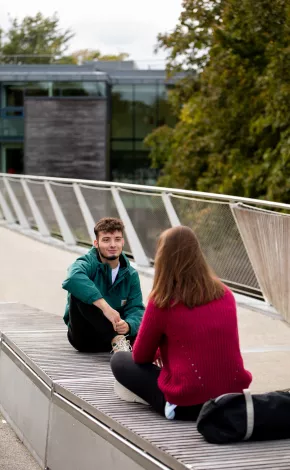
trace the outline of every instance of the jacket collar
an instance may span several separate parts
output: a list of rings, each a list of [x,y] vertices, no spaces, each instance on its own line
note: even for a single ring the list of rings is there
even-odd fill
[[[124,253],[121,253],[120,258],[119,256],[120,268],[118,274],[118,276],[113,285],[112,283],[111,276],[111,272],[112,270],[109,264],[103,263],[102,262],[99,255],[98,251],[94,248],[93,248],[95,251],[95,255],[100,268],[101,269],[105,272],[107,278],[110,286],[110,288],[115,288],[123,279],[125,275],[129,270],[130,263]]]
[[[100,258],[99,254],[96,248],[94,247],[93,246],[89,252],[89,255],[93,256],[97,262],[99,268],[107,272],[110,272],[111,270],[110,266],[107,264],[102,262]],[[119,258],[120,264],[120,272],[118,278],[121,274],[125,274],[130,267],[130,263],[128,259],[124,253],[122,252]]]

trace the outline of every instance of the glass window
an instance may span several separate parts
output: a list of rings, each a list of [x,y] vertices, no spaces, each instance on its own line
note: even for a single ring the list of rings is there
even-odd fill
[[[149,151],[140,150],[142,151],[135,150],[135,163],[134,182],[138,184],[141,184],[154,186],[158,178],[159,170],[151,167],[151,161],[149,157]]]
[[[136,150],[140,151],[139,150],[148,152],[149,150],[147,146],[145,146],[144,141],[145,140],[137,140],[135,143],[135,150]]]
[[[112,150],[111,153],[111,162],[112,176],[113,180],[117,181],[130,182],[132,178],[132,172],[134,172],[134,158],[133,141],[114,141],[111,145]]]
[[[103,82],[53,82],[53,96],[78,97],[86,96],[91,97],[89,96],[96,97],[106,97],[106,84]]]
[[[145,138],[152,130],[156,128],[157,124],[157,87],[156,82],[152,84],[144,85],[135,85],[135,96],[134,94],[135,102],[135,138]]]
[[[117,85],[112,88],[112,137],[117,139],[128,138],[132,139],[134,135],[133,126],[133,85]]]
[[[173,113],[172,109],[168,100],[168,95],[170,91],[173,87],[173,85],[169,85],[159,84],[158,87],[158,114],[157,127],[165,125],[172,127],[176,126],[177,120]]]
[[[10,84],[4,85],[4,100],[3,107],[22,107],[24,104],[24,83],[12,83]]]
[[[49,96],[49,83],[45,82],[33,82],[25,84],[25,96],[32,97],[36,97]]]
[[[83,82],[82,84],[84,89],[87,94],[87,96],[91,96],[104,97],[106,96],[106,83],[104,82]]]
[[[112,144],[111,158],[112,178],[113,181],[117,181],[140,184],[146,184],[155,185],[158,175],[158,170],[150,168],[149,152],[143,150],[142,142],[132,141],[113,141]]]
[[[116,140],[112,141],[112,145],[111,146],[113,150],[133,150],[133,141],[129,140],[119,141],[114,141]]]
[[[23,148],[6,148],[6,171],[7,173],[11,173],[22,174],[24,169],[24,155]]]
[[[12,139],[13,138],[19,139],[17,138],[23,138],[24,134],[24,120],[22,117],[18,118],[16,117],[12,117],[14,118],[0,119],[0,137],[8,138]]]
[[[49,96],[50,83],[44,82],[30,82],[22,83],[13,83],[4,85],[5,100],[4,98],[4,107],[24,107],[24,97],[27,96],[32,97],[45,96]]]

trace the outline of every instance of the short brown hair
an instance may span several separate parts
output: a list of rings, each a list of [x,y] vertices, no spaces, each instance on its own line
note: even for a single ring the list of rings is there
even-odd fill
[[[122,221],[120,219],[111,217],[104,217],[97,222],[94,228],[94,232],[96,236],[96,238],[98,238],[99,232],[105,232],[112,233],[116,231],[121,231],[123,236],[124,234],[124,225]]]
[[[155,260],[155,273],[152,291],[150,295],[157,307],[162,308],[167,308],[178,303],[182,303],[190,308],[208,303],[223,296],[224,292],[224,286],[220,280],[216,277],[207,263],[203,254],[198,240],[195,234],[189,227],[183,226],[179,226],[167,230],[161,234],[158,242]]]

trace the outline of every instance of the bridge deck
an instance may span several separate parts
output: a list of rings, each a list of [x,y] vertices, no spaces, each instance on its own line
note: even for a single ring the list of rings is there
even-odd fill
[[[207,444],[198,433],[194,423],[171,422],[158,416],[146,406],[139,404],[130,404],[120,401],[113,393],[114,380],[109,367],[110,354],[79,354],[68,343],[66,337],[66,329],[60,317],[15,303],[0,304],[0,329],[2,333],[1,349],[3,353],[20,360],[18,367],[28,366],[35,374],[34,381],[37,385],[38,379],[51,389],[51,393],[73,404],[75,409],[83,410],[82,413],[92,417],[105,426],[105,433],[114,432],[137,447],[144,450],[148,458],[148,466],[143,461],[144,468],[163,468],[203,470],[226,469],[248,470],[248,468],[261,469],[290,469],[290,440],[259,443],[245,443],[227,446],[219,446]],[[97,427],[93,431],[98,433]],[[159,462],[160,466],[153,464]]]

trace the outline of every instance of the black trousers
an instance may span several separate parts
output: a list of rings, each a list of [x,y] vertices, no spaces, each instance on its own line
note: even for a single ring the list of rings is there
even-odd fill
[[[166,400],[163,394],[159,388],[157,382],[161,369],[153,364],[136,364],[133,359],[132,353],[120,351],[111,358],[111,368],[114,376],[118,382],[151,405],[154,410],[163,416],[164,415]],[[197,405],[183,407],[179,406],[175,409],[175,419],[187,421],[196,421],[197,418],[202,407],[202,403]]]
[[[99,308],[93,305],[89,305],[82,302],[73,296],[71,296],[69,314],[68,340],[74,348],[81,352],[108,352],[112,350],[111,340],[118,334],[114,329],[111,322],[107,319]]]

